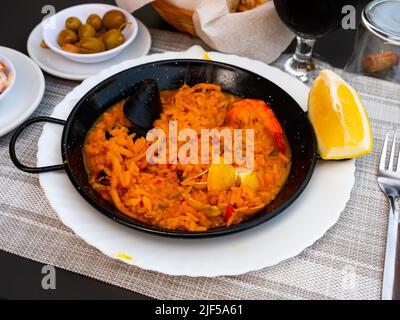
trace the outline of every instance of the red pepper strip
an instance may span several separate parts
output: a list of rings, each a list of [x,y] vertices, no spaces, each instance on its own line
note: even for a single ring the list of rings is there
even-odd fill
[[[234,210],[234,209],[232,205],[228,205],[226,209],[226,212],[224,217],[224,221],[226,222],[232,217]]]

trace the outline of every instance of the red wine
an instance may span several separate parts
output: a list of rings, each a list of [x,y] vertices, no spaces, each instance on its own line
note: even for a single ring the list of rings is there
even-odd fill
[[[341,22],[343,16],[342,11],[343,6],[349,4],[354,5],[356,1],[340,0],[274,0],[275,7],[280,18],[295,34],[304,38],[314,39],[321,37],[330,32],[338,28]]]

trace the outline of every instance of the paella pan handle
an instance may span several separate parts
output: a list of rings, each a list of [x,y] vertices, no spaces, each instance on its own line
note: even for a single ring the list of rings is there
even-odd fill
[[[18,159],[16,155],[16,142],[21,133],[28,127],[36,123],[41,122],[48,122],[61,125],[65,125],[66,121],[54,118],[48,117],[37,117],[26,121],[16,130],[11,138],[9,148],[10,156],[13,163],[17,168],[25,172],[32,173],[40,173],[57,171],[64,170],[64,165],[55,165],[43,167],[29,167],[21,163]]]

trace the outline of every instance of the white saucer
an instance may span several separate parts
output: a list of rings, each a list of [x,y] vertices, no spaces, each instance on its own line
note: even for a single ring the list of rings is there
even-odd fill
[[[39,67],[30,59],[28,57],[21,53],[12,49],[0,46],[0,53],[9,59],[15,66],[17,75],[15,83],[6,97],[0,101],[0,136],[7,134],[18,126],[30,116],[36,109],[42,99],[45,88],[45,82],[43,74]]]
[[[171,275],[200,276],[208,277],[241,274],[271,266],[297,255],[323,236],[329,228],[336,223],[348,200],[355,180],[355,160],[349,161],[319,161],[309,184],[296,202],[274,219],[255,228],[239,233],[218,238],[198,239],[173,239],[154,236],[130,229],[108,218],[89,205],[79,194],[69,180],[67,175],[57,172],[39,175],[40,183],[51,205],[63,222],[85,241],[108,256],[145,269],[156,271]],[[200,58],[204,56],[204,50],[194,47],[184,53],[168,52],[127,61],[109,68],[86,80],[71,92],[55,107],[52,117],[66,119],[77,102],[90,90],[104,80],[115,74],[134,66],[157,61],[184,58]],[[286,91],[306,110],[309,90],[302,82],[279,70],[261,62],[241,57],[213,52],[208,53],[213,61],[225,62],[254,72],[272,81]],[[62,163],[60,148],[63,127],[46,124],[38,144],[37,165],[41,165]]]
[[[57,54],[49,49],[44,49],[40,47],[40,44],[43,39],[42,34],[42,25],[40,24],[33,30],[28,39],[27,44],[27,49],[30,56],[44,71],[52,75],[65,79],[81,81],[103,70],[126,60],[142,57],[149,52],[151,45],[151,37],[150,33],[143,23],[137,20],[139,27],[138,33],[135,40],[120,54],[111,60],[94,64],[83,64],[71,61]]]

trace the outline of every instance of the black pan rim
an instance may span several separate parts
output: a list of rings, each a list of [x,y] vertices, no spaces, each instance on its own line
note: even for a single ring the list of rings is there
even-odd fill
[[[270,220],[286,210],[301,194],[304,191],[312,177],[317,161],[317,146],[315,134],[313,129],[304,110],[300,106],[285,90],[270,80],[260,75],[246,69],[222,62],[209,61],[198,59],[167,59],[138,65],[121,71],[112,75],[96,85],[85,94],[75,105],[68,117],[62,135],[61,148],[62,158],[65,165],[65,170],[74,187],[87,202],[105,216],[129,228],[157,236],[163,236],[171,238],[193,239],[217,237],[238,233],[258,226]],[[304,180],[294,193],[281,205],[277,208],[267,213],[259,212],[260,216],[253,219],[231,227],[211,229],[204,232],[176,231],[158,228],[144,224],[138,221],[134,223],[122,215],[117,217],[116,213],[104,207],[87,193],[82,185],[78,182],[71,169],[67,157],[68,133],[74,116],[83,100],[94,92],[103,83],[118,75],[131,69],[167,63],[193,63],[214,64],[212,65],[227,67],[248,73],[255,77],[259,77],[271,83],[280,89],[294,101],[297,107],[303,112],[303,116],[311,135],[313,150],[312,158],[310,160],[310,167]]]

